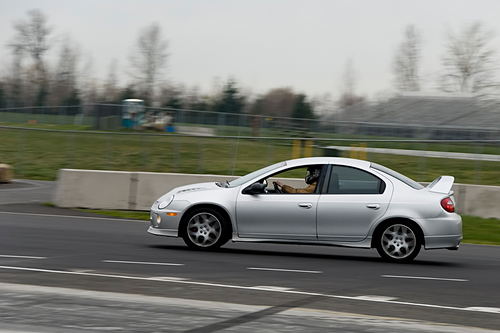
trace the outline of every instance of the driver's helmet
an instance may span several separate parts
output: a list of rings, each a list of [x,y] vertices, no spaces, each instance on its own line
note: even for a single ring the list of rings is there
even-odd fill
[[[305,181],[308,185],[312,184],[317,181],[318,181],[320,175],[321,169],[321,167],[319,166],[309,166],[307,169],[306,175],[305,177]]]

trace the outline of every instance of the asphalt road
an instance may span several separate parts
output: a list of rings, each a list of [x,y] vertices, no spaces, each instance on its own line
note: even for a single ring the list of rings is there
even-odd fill
[[[383,262],[374,250],[365,250],[325,247],[261,244],[229,243],[217,252],[190,251],[181,240],[158,237],[147,234],[148,223],[144,221],[113,219],[40,205],[47,199],[41,198],[31,202],[0,204],[0,331],[31,332],[160,332],[164,331],[193,332],[237,331],[242,332],[400,332],[485,332],[474,328],[500,330],[500,247],[463,244],[459,251],[423,251],[413,263],[401,265]],[[11,199],[17,197],[13,186]]]

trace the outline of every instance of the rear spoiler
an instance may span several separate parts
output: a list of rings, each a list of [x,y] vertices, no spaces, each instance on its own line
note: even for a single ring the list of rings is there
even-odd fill
[[[454,182],[454,177],[452,176],[440,176],[427,186],[427,189],[431,192],[441,193],[446,194],[452,195],[454,193],[451,189]]]

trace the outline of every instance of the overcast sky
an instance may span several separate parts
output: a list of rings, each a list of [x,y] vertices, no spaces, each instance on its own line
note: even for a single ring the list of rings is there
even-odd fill
[[[27,19],[27,10],[40,9],[48,18],[49,24],[54,27],[54,36],[61,37],[69,35],[79,46],[85,57],[92,57],[96,77],[104,81],[113,58],[117,59],[122,83],[126,83],[128,79],[125,73],[129,54],[141,29],[156,21],[160,26],[163,36],[169,43],[169,56],[166,77],[169,81],[190,86],[198,85],[203,92],[209,92],[216,76],[225,81],[233,76],[243,87],[251,89],[256,94],[263,93],[272,88],[287,86],[311,96],[326,93],[338,97],[341,84],[341,77],[348,59],[352,59],[357,78],[356,93],[372,98],[380,93],[394,91],[391,64],[396,48],[402,40],[405,27],[410,23],[422,30],[423,39],[421,75],[428,80],[426,89],[432,89],[434,79],[440,69],[446,29],[457,31],[466,25],[479,20],[496,33],[495,46],[500,45],[500,0],[252,0],[50,0],[0,0],[0,63],[2,67],[10,62],[7,45],[14,35],[13,22]]]

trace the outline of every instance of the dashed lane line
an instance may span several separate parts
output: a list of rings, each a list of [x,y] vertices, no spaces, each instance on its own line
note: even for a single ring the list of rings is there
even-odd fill
[[[319,274],[323,273],[322,271],[318,271],[302,270],[287,269],[269,268],[253,267],[249,267],[248,270],[253,270],[270,271],[287,272],[304,273]]]
[[[367,297],[334,295],[311,292],[292,290],[270,289],[267,287],[256,287],[232,285],[218,283],[200,282],[187,280],[162,280],[164,282],[220,288],[226,288],[244,290],[261,291],[311,296],[318,296],[328,298],[359,301],[362,302],[372,302],[388,304],[429,308],[440,309],[444,309],[457,311],[478,312],[493,314],[499,314],[490,308],[476,307],[465,307],[447,306],[422,303],[416,303],[392,300],[384,299],[377,297]],[[122,279],[142,281],[151,281],[152,277],[144,277],[121,275],[84,272],[75,272],[44,269],[24,267],[6,266],[0,266],[0,269],[36,272],[55,274],[75,275],[84,276]],[[162,281],[161,279],[155,279],[155,281]]]
[[[470,281],[465,279],[451,278],[440,278],[432,277],[412,276],[406,276],[388,275],[380,275],[383,277],[388,278],[392,278],[411,279],[430,280],[452,281],[457,282],[467,282]]]
[[[13,258],[30,259],[47,259],[47,257],[31,256],[12,255],[11,255],[0,255],[0,257],[5,258]]]
[[[112,263],[131,264],[151,265],[155,265],[174,266],[182,266],[185,264],[177,263],[170,263],[150,262],[143,262],[129,261],[109,260],[102,260],[102,262],[107,263]]]

